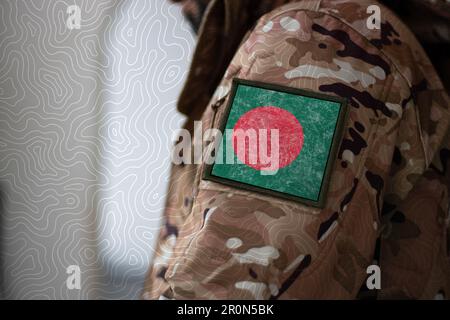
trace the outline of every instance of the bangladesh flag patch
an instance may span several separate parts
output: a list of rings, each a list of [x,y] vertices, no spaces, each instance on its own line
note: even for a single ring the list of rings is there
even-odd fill
[[[346,100],[342,98],[294,88],[246,80],[234,79],[229,98],[220,127],[221,137],[217,144],[214,162],[207,164],[203,178],[235,187],[301,202],[314,206],[324,207],[330,170],[333,164],[341,138],[347,111]]]

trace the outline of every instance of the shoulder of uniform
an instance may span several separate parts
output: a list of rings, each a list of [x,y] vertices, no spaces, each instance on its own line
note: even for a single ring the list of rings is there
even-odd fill
[[[444,88],[432,64],[424,50],[414,35],[409,29],[390,9],[379,3],[372,0],[349,1],[319,0],[304,0],[283,5],[271,11],[260,18],[256,27],[263,31],[277,30],[286,31],[305,28],[316,28],[326,15],[336,22],[329,25],[338,30],[352,30],[352,34],[357,34],[366,44],[377,48],[385,60],[396,69],[401,76],[406,80],[408,86],[412,87],[421,81],[426,76],[428,84],[428,89],[437,90]],[[368,19],[379,18],[379,23],[372,25]],[[280,28],[273,28],[276,24]],[[309,19],[304,19],[305,15]]]

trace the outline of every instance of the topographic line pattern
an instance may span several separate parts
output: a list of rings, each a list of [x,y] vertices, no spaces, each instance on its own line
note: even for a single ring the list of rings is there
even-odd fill
[[[3,298],[43,299],[138,298],[153,251],[165,197],[170,162],[169,153],[173,132],[182,125],[183,117],[175,111],[175,103],[185,77],[195,40],[177,5],[165,1],[75,0],[43,1],[5,0],[0,2],[0,207],[2,292]],[[68,290],[66,267],[79,264],[81,272],[81,290]],[[66,23],[69,15],[67,7],[77,5],[81,11],[80,29],[70,29]]]

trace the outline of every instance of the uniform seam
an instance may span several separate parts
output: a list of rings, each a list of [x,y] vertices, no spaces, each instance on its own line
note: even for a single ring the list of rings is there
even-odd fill
[[[317,2],[317,6],[315,10],[318,11],[319,11],[322,3],[322,0],[318,0]]]

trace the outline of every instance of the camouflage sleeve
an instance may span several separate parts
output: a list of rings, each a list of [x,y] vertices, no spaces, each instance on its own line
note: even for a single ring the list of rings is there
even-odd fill
[[[382,60],[377,49],[367,44],[362,37],[337,19],[309,8],[298,10],[282,7],[261,19],[237,52],[210,104],[227,96],[233,77],[267,82],[334,94],[353,95],[353,105],[339,157],[332,174],[326,208],[318,209],[247,191],[239,190],[216,183],[201,180],[202,168],[198,172],[194,185],[198,185],[191,211],[180,231],[165,277],[170,286],[168,295],[175,298],[270,299],[284,298],[353,297],[365,277],[365,267],[369,264],[377,235],[374,225],[377,220],[375,198],[363,177],[370,141],[374,139],[378,122],[383,121],[386,129],[394,127],[399,117],[380,102],[387,94],[388,87],[393,80],[388,64]],[[204,129],[218,124],[210,122],[223,116],[221,108],[214,118],[212,108],[208,108],[203,116]],[[387,116],[392,116],[392,123],[387,121]],[[340,50],[348,52],[339,56]]]
[[[180,206],[169,206],[170,211],[183,210],[183,220],[174,227],[172,223],[162,234],[170,234],[170,245],[161,247],[150,276],[147,297],[154,298],[161,296],[178,299],[274,299],[355,298],[366,277],[366,269],[371,263],[379,233],[387,234],[390,222],[392,241],[383,241],[381,267],[385,275],[383,285],[388,289],[400,286],[393,277],[409,282],[406,264],[414,258],[410,255],[415,249],[394,237],[407,234],[410,241],[417,237],[418,252],[441,247],[445,229],[435,226],[435,217],[442,217],[448,195],[439,175],[446,170],[446,164],[432,166],[430,159],[447,151],[440,151],[448,125],[448,100],[433,77],[423,82],[425,75],[435,75],[411,35],[405,35],[405,28],[393,14],[386,13],[381,32],[361,30],[365,24],[367,3],[320,1],[311,0],[292,3],[281,7],[262,17],[240,46],[202,117],[203,130],[217,126],[223,116],[233,77],[255,80],[335,95],[348,99],[350,109],[337,159],[333,165],[325,207],[321,209],[200,179],[205,168],[200,164],[188,180],[171,181],[171,185],[180,185],[169,197],[188,199]],[[420,196],[427,197],[427,208],[436,209],[425,218],[423,213],[424,207],[414,202]],[[425,267],[430,255],[425,255],[414,261]],[[426,267],[416,268],[416,272],[425,272],[436,265],[430,262]],[[405,246],[406,250],[394,252],[396,248]],[[396,264],[406,269],[395,270]]]

